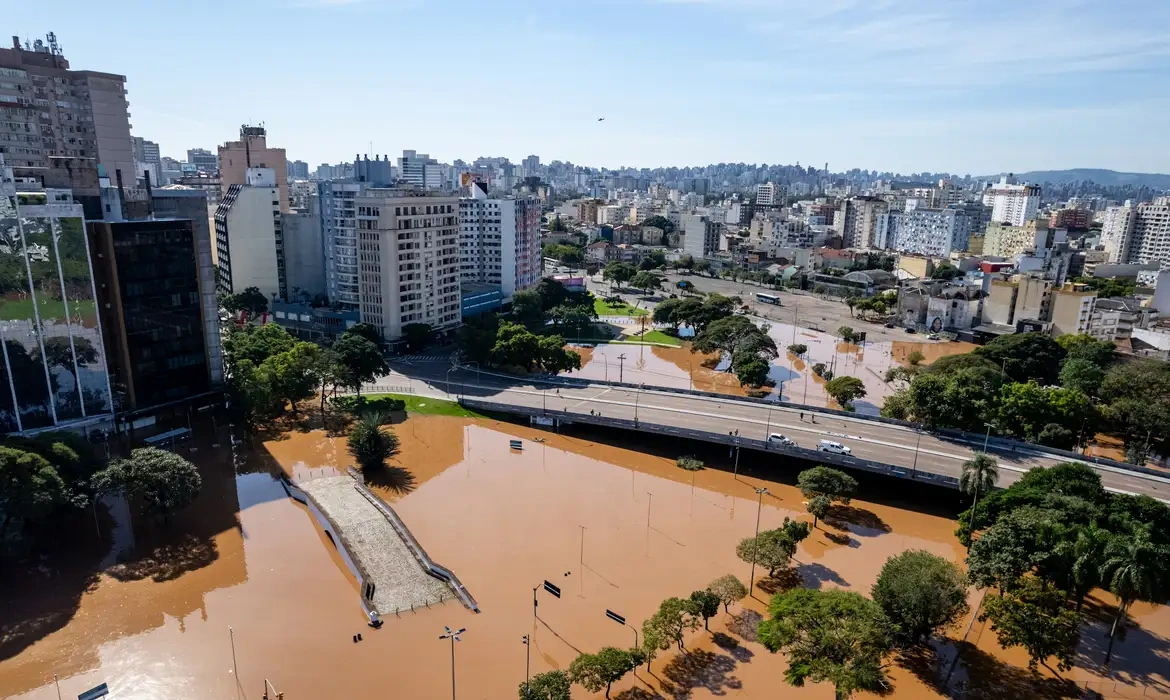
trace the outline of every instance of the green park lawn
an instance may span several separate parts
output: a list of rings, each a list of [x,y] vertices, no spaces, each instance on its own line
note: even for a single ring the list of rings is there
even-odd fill
[[[362,396],[369,398],[390,397],[405,402],[407,414],[426,415],[440,415],[462,417],[481,417],[478,413],[469,410],[452,401],[408,394],[376,393]]]
[[[598,316],[628,316],[633,317],[646,315],[649,313],[647,310],[627,305],[615,306],[611,305],[601,298],[594,298],[594,309]]]
[[[650,342],[674,346],[680,346],[681,342],[678,338],[667,334],[660,330],[654,329],[647,332],[640,336],[640,339],[646,342]]]

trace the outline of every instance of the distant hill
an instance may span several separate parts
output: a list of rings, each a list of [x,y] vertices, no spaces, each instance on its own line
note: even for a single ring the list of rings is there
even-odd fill
[[[1160,190],[1170,189],[1170,174],[1119,172],[1105,169],[1077,168],[1076,169],[1015,173],[1015,177],[1021,181],[1039,183],[1048,182],[1059,184],[1088,180],[1103,186],[1145,186]],[[998,179],[999,175],[985,177],[985,179]]]

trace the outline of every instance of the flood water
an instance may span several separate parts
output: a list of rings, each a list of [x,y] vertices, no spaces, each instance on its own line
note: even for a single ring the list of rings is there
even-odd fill
[[[450,698],[451,646],[438,638],[446,625],[468,629],[455,649],[458,698],[512,698],[526,671],[522,635],[532,635],[531,672],[567,667],[580,651],[633,644],[633,631],[606,618],[608,608],[638,627],[667,596],[683,596],[730,572],[746,582],[751,568],[735,557],[735,544],[755,530],[779,526],[786,516],[806,518],[792,465],[748,455],[734,475],[729,455],[717,447],[696,447],[712,468],[689,473],[674,466],[673,444],[599,443],[600,434],[569,437],[493,421],[428,416],[395,425],[402,450],[370,486],[393,506],[431,557],[457,574],[483,610],[477,615],[454,601],[389,618],[381,630],[366,628],[355,582],[308,512],[285,495],[272,473],[279,468],[300,479],[333,473],[350,464],[344,442],[317,431],[289,433],[279,440],[241,446],[235,463],[228,445],[187,453],[204,472],[204,492],[195,505],[164,528],[136,521],[133,553],[104,571],[74,570],[56,562],[4,582],[0,624],[0,697],[55,698],[54,673],[66,698],[105,681],[118,698],[259,698],[266,678],[288,698]],[[779,582],[757,571],[756,598],[710,621],[722,646],[703,630],[687,633],[688,654],[667,653],[615,686],[614,698],[831,697],[830,687],[788,688],[783,682],[784,662],[753,640],[752,624]],[[907,549],[924,549],[956,561],[964,556],[948,514],[903,509],[876,491],[815,530],[796,555],[796,571],[804,585],[868,592],[886,558]],[[1167,608],[1136,605],[1133,617],[1142,624],[1115,646],[1114,674],[1137,688],[1166,686]],[[1017,674],[1024,660],[998,649],[992,633],[977,625],[970,638],[982,652],[971,654],[984,678]],[[892,667],[896,698],[941,698],[908,663]],[[534,620],[531,590],[545,579],[561,587],[559,600],[541,590]],[[1100,679],[1091,667],[1064,674],[1082,680]],[[524,450],[510,450],[508,440],[523,439]],[[1095,655],[1101,640],[1094,638],[1085,659]],[[574,698],[592,697],[575,687]]]
[[[769,376],[776,384],[768,397],[809,405],[839,408],[824,390],[824,381],[812,372],[812,365],[823,363],[838,376],[847,375],[862,379],[868,395],[854,402],[857,413],[877,415],[886,397],[901,387],[883,382],[885,371],[896,364],[905,364],[907,357],[917,350],[924,355],[923,364],[929,364],[941,357],[973,351],[976,346],[964,342],[904,341],[872,341],[860,346],[843,342],[828,333],[785,323],[769,322],[769,333],[782,353],[771,364]],[[582,368],[570,375],[590,379],[603,379],[741,395],[745,393],[735,376],[726,370],[726,363],[711,367],[718,358],[690,351],[686,348],[601,344],[593,348],[578,349],[582,354]],[[804,344],[809,350],[800,359],[785,350],[791,344]]]

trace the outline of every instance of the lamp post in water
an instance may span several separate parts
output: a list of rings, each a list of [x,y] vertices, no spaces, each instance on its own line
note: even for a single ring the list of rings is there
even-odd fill
[[[454,643],[460,640],[459,635],[465,632],[467,628],[461,628],[454,631],[449,627],[445,627],[445,634],[439,636],[440,639],[451,639],[451,660],[452,700],[455,700],[455,666]]]
[[[754,590],[754,578],[755,562],[758,552],[758,538],[759,532],[760,514],[762,510],[762,495],[769,492],[766,487],[762,487],[755,490],[759,497],[755,535],[753,542],[753,550],[751,574],[749,584],[749,598]]]

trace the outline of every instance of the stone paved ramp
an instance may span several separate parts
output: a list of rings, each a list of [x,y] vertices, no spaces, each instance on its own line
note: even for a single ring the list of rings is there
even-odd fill
[[[354,480],[348,475],[307,480],[297,486],[309,495],[339,528],[352,555],[376,585],[372,604],[381,615],[393,614],[397,610],[423,606],[455,598],[452,589],[443,582],[427,573],[387,519],[355,486]]]

